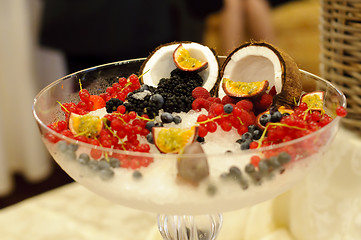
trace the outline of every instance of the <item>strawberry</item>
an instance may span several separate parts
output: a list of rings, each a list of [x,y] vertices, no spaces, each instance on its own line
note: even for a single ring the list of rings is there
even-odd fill
[[[89,97],[89,101],[91,101],[93,103],[91,111],[96,110],[102,108],[106,106],[106,103],[103,98],[97,95],[92,95]]]

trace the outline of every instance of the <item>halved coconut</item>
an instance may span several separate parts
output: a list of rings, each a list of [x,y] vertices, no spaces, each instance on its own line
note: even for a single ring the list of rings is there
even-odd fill
[[[156,87],[162,78],[169,78],[171,71],[177,67],[173,59],[173,54],[180,44],[186,49],[193,58],[197,59],[202,62],[208,62],[208,67],[198,73],[203,79],[203,87],[209,91],[212,89],[218,78],[219,69],[218,60],[214,52],[208,47],[198,43],[192,42],[174,42],[168,44],[162,45],[157,48],[148,56],[140,70],[140,74],[143,75],[142,80],[144,84],[151,86]]]
[[[297,65],[293,59],[287,54],[268,43],[264,42],[249,42],[238,47],[229,54],[221,68],[220,79],[227,78],[234,80],[232,81],[252,82],[268,80],[271,89],[274,85],[277,93],[274,99],[276,105],[292,106],[300,97],[302,90],[301,74]],[[226,94],[223,88],[219,87],[217,96],[222,97]]]

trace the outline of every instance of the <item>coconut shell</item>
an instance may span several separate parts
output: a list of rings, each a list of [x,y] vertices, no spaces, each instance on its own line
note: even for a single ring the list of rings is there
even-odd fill
[[[296,63],[288,54],[269,43],[262,41],[252,41],[241,45],[233,50],[227,57],[222,66],[220,70],[219,78],[215,86],[213,91],[218,92],[220,85],[219,85],[224,74],[225,67],[231,59],[233,55],[241,49],[247,47],[252,46],[256,46],[265,47],[273,51],[278,58],[280,62],[282,70],[282,77],[281,75],[282,83],[282,89],[280,93],[275,96],[273,104],[279,106],[293,107],[297,101],[298,102],[302,92],[302,88],[301,73]]]
[[[188,41],[174,41],[172,42],[160,45],[151,52],[144,61],[141,66],[138,73],[139,76],[143,74],[144,74],[144,69],[148,61],[157,51],[166,46],[174,45],[185,44],[195,43],[196,42]],[[218,70],[217,78],[218,80],[220,64],[217,55],[216,51],[213,48],[207,47],[211,50],[215,57],[216,63],[217,61]],[[141,78],[140,81],[141,84],[144,84],[143,78]],[[175,69],[169,69],[169,73],[173,70]],[[170,61],[173,61],[173,58],[171,58]],[[176,65],[175,63],[175,67],[176,69]]]

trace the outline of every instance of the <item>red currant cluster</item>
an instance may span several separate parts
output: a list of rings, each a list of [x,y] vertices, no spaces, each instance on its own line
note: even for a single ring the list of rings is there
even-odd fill
[[[208,132],[212,133],[216,131],[218,124],[222,130],[228,132],[233,128],[237,129],[238,133],[241,135],[248,131],[248,126],[255,123],[256,118],[251,108],[243,106],[237,103],[236,105],[228,103],[224,105],[221,103],[214,103],[209,107],[208,115],[200,114],[197,119],[197,123],[199,124],[198,133],[199,137],[205,137],[208,133]]]
[[[138,76],[134,74],[133,74],[128,77],[129,78],[120,77],[118,81],[118,82],[113,83],[112,86],[106,88],[106,92],[99,95],[106,101],[110,100],[112,98],[116,98],[121,100],[124,101],[129,93],[140,88],[141,87]]]
[[[67,118],[69,117],[70,113],[75,113],[81,115],[87,114],[88,112],[105,107],[106,103],[103,98],[97,95],[90,95],[90,93],[85,89],[81,89],[79,92],[80,101],[76,104],[72,102],[68,103],[65,103],[61,104],[61,108],[65,113]]]

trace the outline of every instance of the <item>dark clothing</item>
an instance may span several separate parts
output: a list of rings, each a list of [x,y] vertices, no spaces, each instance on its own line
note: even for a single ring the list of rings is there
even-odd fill
[[[295,1],[300,1],[298,0],[269,0],[270,6],[274,8],[275,7],[277,7],[288,2]]]
[[[44,0],[44,6],[40,41],[40,45],[62,50],[69,59],[70,65],[72,61],[80,62],[85,61],[92,61],[84,64],[91,66],[108,62],[139,57],[145,57],[158,46],[164,43],[183,40],[202,42],[204,24],[206,16],[221,9],[222,5],[221,0],[121,0]],[[88,66],[80,66],[75,68],[81,68]]]

